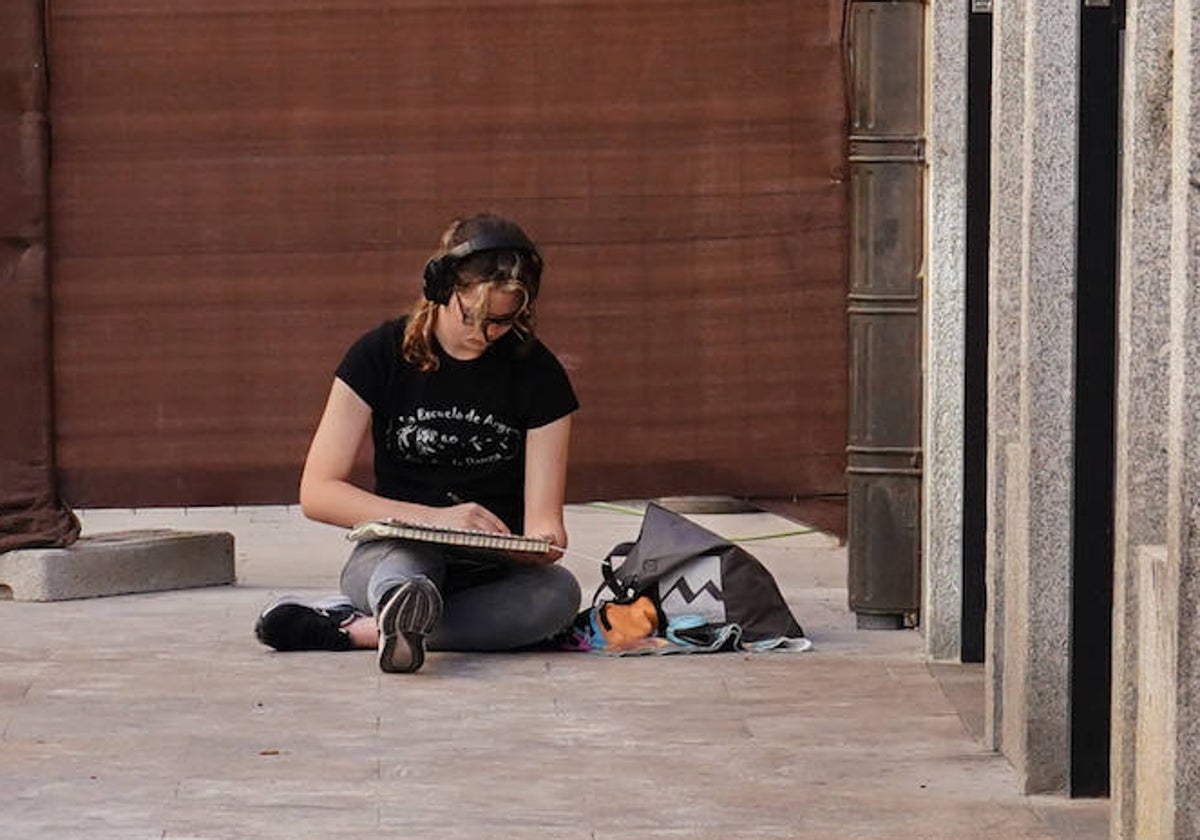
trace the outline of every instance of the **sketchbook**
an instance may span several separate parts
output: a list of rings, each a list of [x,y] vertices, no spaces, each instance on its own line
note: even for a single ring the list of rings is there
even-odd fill
[[[408,523],[393,519],[381,519],[361,523],[353,527],[348,534],[348,539],[359,542],[383,539],[405,539],[483,549],[535,553],[544,553],[554,548],[550,541],[537,537],[434,526],[416,523]]]

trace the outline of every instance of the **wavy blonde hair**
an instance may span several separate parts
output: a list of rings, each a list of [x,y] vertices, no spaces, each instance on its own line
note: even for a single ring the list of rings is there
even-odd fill
[[[533,337],[535,323],[534,304],[540,283],[542,261],[538,252],[515,249],[496,249],[470,254],[454,264],[455,292],[465,292],[483,284],[486,292],[479,296],[474,315],[479,319],[486,317],[490,292],[496,290],[515,294],[522,301],[512,328],[525,340]],[[414,303],[407,322],[400,351],[404,360],[427,372],[438,369],[438,358],[433,348],[433,331],[440,305],[422,296]],[[509,234],[511,238],[528,238],[517,224],[505,218],[490,214],[481,214],[464,219],[454,219],[441,236],[436,257],[443,257],[454,247],[468,240],[496,234]]]

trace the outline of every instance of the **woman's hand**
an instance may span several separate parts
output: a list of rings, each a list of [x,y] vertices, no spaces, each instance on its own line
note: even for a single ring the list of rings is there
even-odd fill
[[[428,519],[421,520],[428,524],[440,527],[508,534],[510,530],[501,519],[485,507],[476,503],[464,503],[442,508],[432,507],[428,508]]]

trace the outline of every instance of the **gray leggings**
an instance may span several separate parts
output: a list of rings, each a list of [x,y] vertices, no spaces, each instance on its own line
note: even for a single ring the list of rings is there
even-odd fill
[[[520,565],[496,553],[406,540],[375,540],[357,544],[341,572],[341,590],[359,610],[375,614],[384,595],[404,581],[422,574],[437,586],[444,600],[443,615],[427,641],[428,649],[450,651],[491,651],[516,649],[544,641],[567,627],[580,610],[581,588],[571,571],[559,565]]]

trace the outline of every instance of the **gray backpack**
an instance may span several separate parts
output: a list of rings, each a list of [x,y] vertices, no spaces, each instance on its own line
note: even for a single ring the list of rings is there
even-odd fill
[[[687,627],[675,632],[692,634],[698,645],[714,637],[714,633],[734,628],[737,639],[749,643],[802,638],[804,632],[787,605],[773,576],[758,559],[736,544],[651,501],[647,507],[637,541],[616,546],[601,563],[602,583],[592,602],[596,605],[607,588],[613,603],[628,604],[645,595],[658,607],[662,634],[672,627]]]

